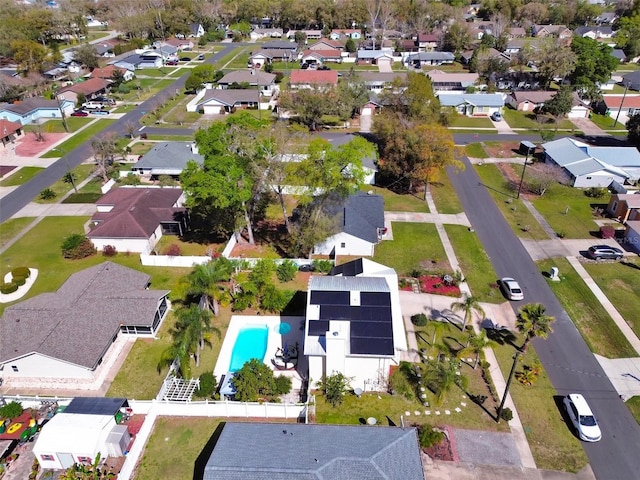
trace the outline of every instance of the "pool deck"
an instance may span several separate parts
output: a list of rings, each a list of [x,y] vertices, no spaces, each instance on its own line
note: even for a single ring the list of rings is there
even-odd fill
[[[300,327],[304,321],[304,317],[266,316],[248,316],[234,315],[231,319],[213,372],[218,381],[228,373],[233,349],[240,330],[245,327],[250,326],[262,327],[267,326],[269,330],[267,342],[267,348],[263,362],[276,372],[292,377],[293,389],[299,389],[302,381],[302,377],[306,377],[308,366],[305,358],[302,353],[303,347],[303,331]],[[299,356],[296,370],[288,371],[281,371],[276,369],[271,360],[275,356],[277,349],[282,348],[286,345],[295,345],[297,342],[299,346]],[[288,333],[284,334],[279,333],[280,323],[287,323],[291,327]]]

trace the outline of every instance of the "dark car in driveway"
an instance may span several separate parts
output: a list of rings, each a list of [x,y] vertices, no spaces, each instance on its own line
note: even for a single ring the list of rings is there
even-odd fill
[[[614,260],[618,260],[622,259],[623,255],[623,251],[617,248],[606,245],[593,245],[588,249],[587,254],[588,257],[595,260],[609,259]]]

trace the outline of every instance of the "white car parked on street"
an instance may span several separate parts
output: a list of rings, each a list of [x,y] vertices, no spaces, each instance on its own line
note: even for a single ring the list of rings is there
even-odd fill
[[[575,428],[579,438],[582,440],[590,442],[597,442],[602,438],[601,431],[598,425],[595,417],[585,399],[581,394],[574,393],[564,397],[563,402],[568,415]]]

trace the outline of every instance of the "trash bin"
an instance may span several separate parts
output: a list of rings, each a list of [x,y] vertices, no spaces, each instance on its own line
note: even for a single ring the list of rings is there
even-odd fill
[[[530,155],[534,153],[536,148],[535,144],[529,141],[521,141],[520,144],[519,149],[519,153],[523,155]]]

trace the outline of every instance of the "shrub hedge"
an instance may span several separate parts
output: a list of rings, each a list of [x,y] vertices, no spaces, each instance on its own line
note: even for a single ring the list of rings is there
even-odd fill
[[[23,277],[13,277],[11,283],[13,283],[18,287],[23,285],[26,283],[26,279]]]
[[[0,284],[0,292],[3,294],[9,294],[14,292],[17,291],[18,287],[19,286],[14,283],[2,283],[4,284]]]
[[[11,272],[12,276],[12,278],[19,277],[29,278],[30,276],[30,271],[28,267],[16,267],[18,268],[14,268]]]

